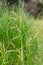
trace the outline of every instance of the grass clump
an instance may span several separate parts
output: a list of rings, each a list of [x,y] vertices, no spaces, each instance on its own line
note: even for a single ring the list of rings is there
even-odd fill
[[[10,13],[7,8],[6,8],[2,10],[1,8],[0,13],[0,65],[10,65],[8,64],[13,65],[43,65],[43,29],[42,25],[43,21],[42,23],[43,19],[41,22],[38,22],[38,20],[36,20],[32,17],[31,17],[22,10],[22,11],[18,9],[17,10],[16,14],[14,11],[10,11]]]

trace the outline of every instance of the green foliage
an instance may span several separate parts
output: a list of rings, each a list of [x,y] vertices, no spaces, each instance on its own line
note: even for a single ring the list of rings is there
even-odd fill
[[[12,11],[9,12],[7,8],[3,9],[4,10],[0,9],[0,65],[10,65],[8,64],[13,65],[43,65],[43,30],[42,32],[43,29],[42,24],[43,22],[39,23],[41,22],[38,23],[34,21],[36,20],[34,18],[29,16],[29,14],[27,14],[22,10],[17,9],[16,12]]]

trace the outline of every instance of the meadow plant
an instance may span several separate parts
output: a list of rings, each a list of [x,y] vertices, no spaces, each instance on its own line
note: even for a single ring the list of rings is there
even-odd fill
[[[14,11],[10,11],[10,13],[7,7],[6,8],[2,9],[4,10],[0,9],[0,65],[10,65],[8,64],[13,65],[43,65],[43,20],[37,20],[39,19],[35,20],[34,17],[29,16],[29,14],[26,14],[23,10],[22,8],[20,11],[19,7],[17,10],[16,8],[16,12]]]

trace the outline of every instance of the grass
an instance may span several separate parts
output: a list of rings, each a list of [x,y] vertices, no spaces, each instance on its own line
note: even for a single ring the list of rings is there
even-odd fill
[[[4,10],[0,9],[0,65],[10,65],[8,64],[13,65],[43,65],[43,19],[41,20],[36,19],[38,20],[35,20],[33,17],[29,16],[29,14],[26,14],[22,9],[21,12],[18,8],[16,11],[17,12],[11,11],[9,13],[8,8],[7,8],[2,9]]]

